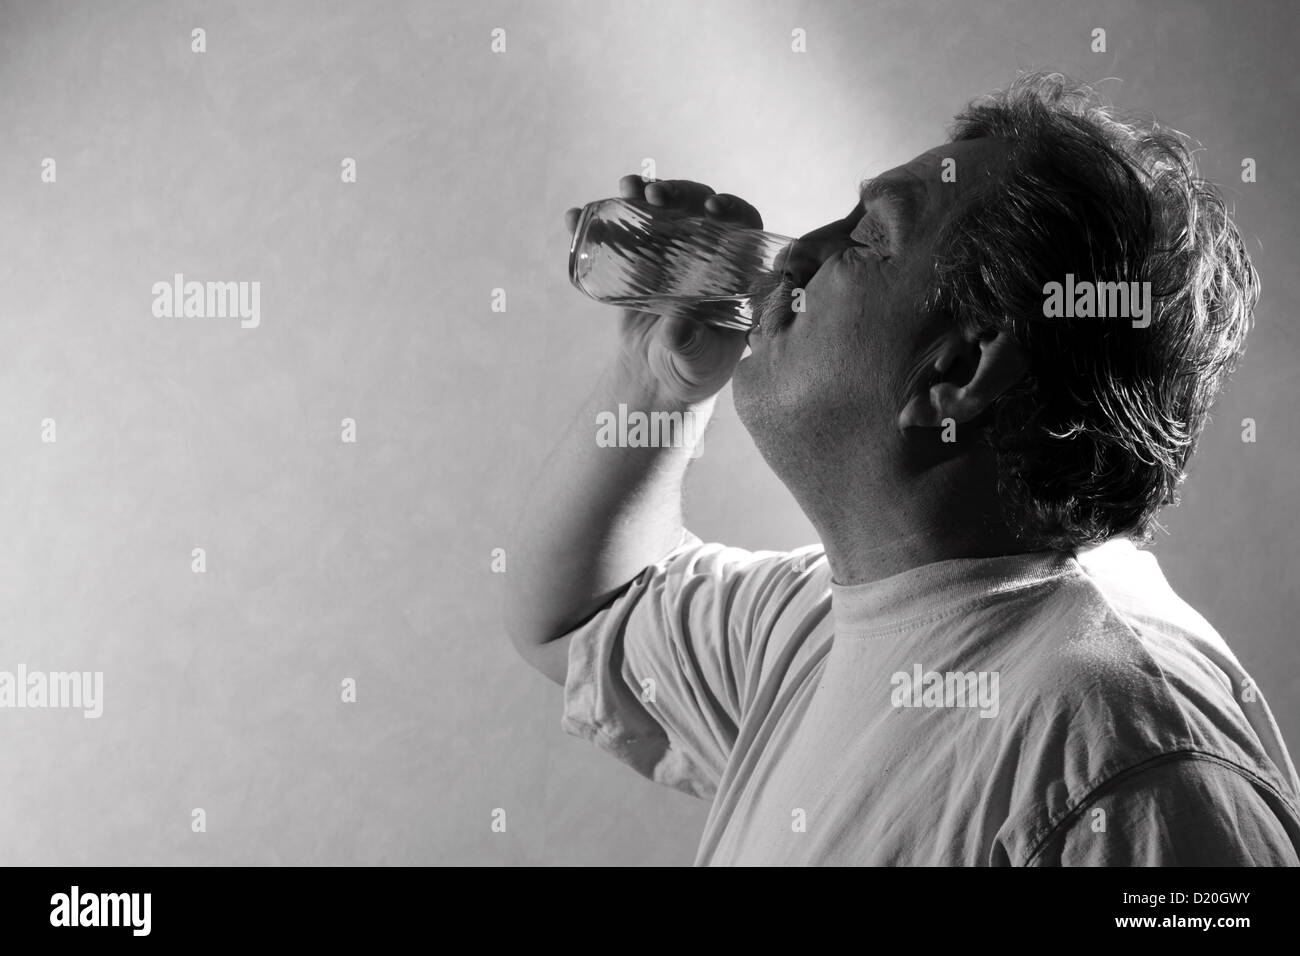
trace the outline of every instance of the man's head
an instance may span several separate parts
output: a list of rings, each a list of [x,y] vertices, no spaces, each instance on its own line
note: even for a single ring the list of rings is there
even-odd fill
[[[738,412],[768,460],[808,509],[829,494],[860,494],[864,486],[899,486],[939,471],[995,499],[1011,532],[1024,547],[1076,547],[1117,535],[1146,536],[1161,506],[1172,501],[1222,378],[1240,354],[1259,287],[1254,269],[1215,189],[1196,177],[1189,153],[1176,133],[1121,121],[1086,90],[1055,76],[1035,75],[969,107],[957,117],[950,141],[871,181],[849,216],[800,238],[783,263],[788,285],[770,298],[733,382]],[[1044,314],[1047,283],[1150,283],[1149,323],[1137,328],[1131,316],[1058,317]],[[790,311],[790,290],[802,289],[804,312]]]

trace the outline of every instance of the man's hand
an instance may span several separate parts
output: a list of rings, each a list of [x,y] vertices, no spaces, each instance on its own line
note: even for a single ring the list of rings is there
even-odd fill
[[[645,312],[624,309],[620,360],[628,374],[660,397],[666,405],[690,405],[714,396],[730,378],[745,347],[745,333],[732,330],[720,329],[683,316],[665,317]],[[641,176],[634,174],[623,177],[619,184],[620,196],[752,228],[762,228],[762,218],[751,204],[728,194],[716,194],[708,185],[682,180],[644,182]],[[566,224],[571,235],[575,230],[580,210],[573,207],[566,212]]]

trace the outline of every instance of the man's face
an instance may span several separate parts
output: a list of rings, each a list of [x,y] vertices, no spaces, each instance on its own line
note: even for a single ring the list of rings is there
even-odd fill
[[[772,293],[756,311],[761,324],[748,336],[752,354],[740,362],[732,381],[737,413],[769,461],[807,449],[809,438],[823,446],[848,438],[885,441],[897,435],[897,414],[927,373],[950,321],[918,314],[917,306],[933,279],[932,253],[935,236],[959,202],[999,173],[1007,145],[997,140],[985,139],[944,144],[876,177],[847,217],[804,235],[785,255],[786,285]],[[791,288],[803,288],[803,312],[792,311]],[[944,177],[944,158],[955,160],[954,170]]]

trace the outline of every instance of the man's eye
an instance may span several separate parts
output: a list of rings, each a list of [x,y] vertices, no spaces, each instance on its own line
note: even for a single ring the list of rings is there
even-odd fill
[[[855,244],[852,248],[864,248],[879,255],[883,259],[889,258],[891,252],[888,234],[882,225],[873,219],[863,219],[850,235],[850,241]]]
[[[878,237],[867,237],[867,241],[861,242],[851,236],[848,251],[853,254],[874,255],[883,261],[888,260],[891,254],[887,242]]]

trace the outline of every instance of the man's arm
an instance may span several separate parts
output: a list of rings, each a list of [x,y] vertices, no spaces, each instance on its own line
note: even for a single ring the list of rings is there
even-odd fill
[[[699,442],[719,392],[733,372],[744,346],[744,334],[710,327],[685,317],[663,318],[645,312],[624,312],[619,353],[534,481],[515,530],[505,622],[512,641],[525,660],[561,685],[567,674],[568,641],[566,635],[597,611],[642,570],[668,554],[682,542],[682,484],[692,447],[602,447],[597,444],[597,416],[603,413],[662,412],[690,415],[690,426],[679,431],[687,441]],[[724,205],[708,186],[685,181],[645,183],[635,174],[620,181],[620,195],[760,229],[763,222],[752,206],[732,196]],[[576,225],[578,209],[565,214],[570,230]]]
[[[682,485],[691,450],[687,447],[600,447],[597,443],[597,416],[626,405],[628,413],[660,411],[693,415],[695,428],[682,431],[698,440],[714,406],[714,397],[692,404],[653,390],[617,363],[604,374],[533,483],[515,532],[506,613],[507,627],[515,647],[530,664],[561,685],[567,673],[568,633],[598,610],[642,570],[675,549],[682,541]]]
[[[1037,866],[1294,866],[1300,863],[1300,817],[1293,801],[1265,781],[1221,759],[1200,755],[1175,755],[1100,788],[1043,842],[1027,863]]]

